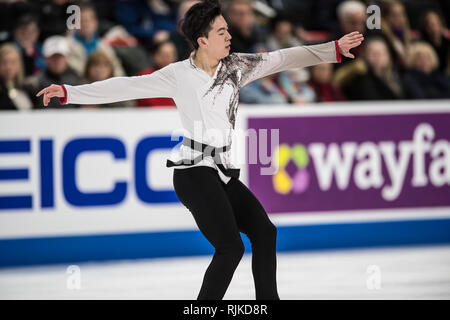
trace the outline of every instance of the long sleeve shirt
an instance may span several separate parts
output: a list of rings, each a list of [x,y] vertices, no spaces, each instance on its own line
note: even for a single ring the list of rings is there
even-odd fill
[[[255,80],[271,74],[294,68],[301,68],[325,62],[332,63],[341,61],[337,41],[332,41],[323,44],[293,47],[269,52],[253,54],[241,53],[233,53],[220,60],[213,77],[195,65],[192,52],[188,59],[173,63],[148,75],[128,77],[117,77],[84,85],[77,86],[63,85],[66,94],[60,103],[83,104],[102,104],[134,99],[141,99],[159,97],[169,97],[175,101],[183,128],[184,135],[191,139],[216,147],[221,147],[231,145],[238,106],[239,91],[242,87]],[[174,162],[184,159],[193,159],[202,153],[187,146],[182,145],[171,153],[170,160]],[[233,162],[234,158],[231,154],[232,149],[220,154],[221,163],[228,169],[236,168]],[[193,166],[203,165],[218,168],[212,157],[207,156]],[[219,175],[223,182],[227,183],[230,178],[218,170]],[[186,168],[192,166],[181,166],[178,168]]]

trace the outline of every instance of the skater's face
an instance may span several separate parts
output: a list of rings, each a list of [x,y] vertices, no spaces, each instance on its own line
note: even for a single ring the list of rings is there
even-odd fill
[[[210,56],[215,59],[219,60],[229,55],[231,42],[232,37],[228,31],[228,25],[223,16],[221,15],[217,16],[213,23],[212,23],[210,32],[208,33],[208,37],[199,37],[198,39],[199,47],[203,49]]]

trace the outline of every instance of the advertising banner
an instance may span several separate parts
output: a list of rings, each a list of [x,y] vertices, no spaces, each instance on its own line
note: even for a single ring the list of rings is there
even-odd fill
[[[260,157],[253,165],[250,160],[248,175],[248,183],[250,188],[260,200],[268,212],[273,213],[336,211],[366,209],[407,208],[442,206],[450,206],[450,111],[431,112],[427,113],[413,111],[381,114],[369,108],[365,113],[328,115],[324,114],[310,115],[305,114],[284,116],[275,115],[248,117],[248,129],[256,131],[267,130],[268,134],[278,131],[279,145],[275,147],[267,145],[267,150],[271,150],[270,164],[274,169],[270,174],[261,174],[269,165],[261,161]],[[258,146],[271,141],[270,137],[262,141],[257,141]]]

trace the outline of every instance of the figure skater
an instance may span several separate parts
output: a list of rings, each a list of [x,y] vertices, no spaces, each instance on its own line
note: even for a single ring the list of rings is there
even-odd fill
[[[181,23],[182,32],[194,49],[189,58],[169,65],[149,75],[126,77],[118,77],[79,86],[61,85],[52,85],[40,91],[37,96],[43,95],[43,102],[46,107],[52,97],[58,97],[61,104],[102,104],[134,99],[142,99],[158,97],[169,97],[175,101],[185,134],[181,147],[170,155],[166,167],[173,167],[173,184],[177,197],[191,213],[200,231],[216,250],[205,274],[197,299],[219,300],[223,298],[244,252],[244,246],[239,232],[246,234],[250,240],[252,249],[252,270],[255,288],[256,299],[279,299],[276,281],[276,238],[277,230],[259,201],[254,195],[239,179],[239,170],[231,161],[232,133],[234,129],[240,88],[253,81],[271,74],[294,68],[301,68],[326,62],[331,63],[341,62],[341,55],[354,58],[349,50],[361,44],[363,37],[359,32],[349,33],[338,40],[316,45],[300,46],[262,53],[230,53],[231,36],[217,0],[205,0],[191,6]]]

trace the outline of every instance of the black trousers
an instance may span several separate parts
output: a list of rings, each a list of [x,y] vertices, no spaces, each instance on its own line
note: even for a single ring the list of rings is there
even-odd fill
[[[244,253],[244,246],[239,232],[246,234],[250,240],[252,248],[252,271],[255,285],[256,299],[279,299],[277,291],[276,278],[276,228],[270,220],[261,204],[253,194],[240,180],[233,178],[225,185],[214,168],[203,166],[197,166],[192,168],[174,169],[173,181],[175,191],[179,199],[191,212],[201,232],[215,248],[215,253],[212,260],[205,273],[202,285],[197,300],[218,300],[223,298],[235,271]]]

